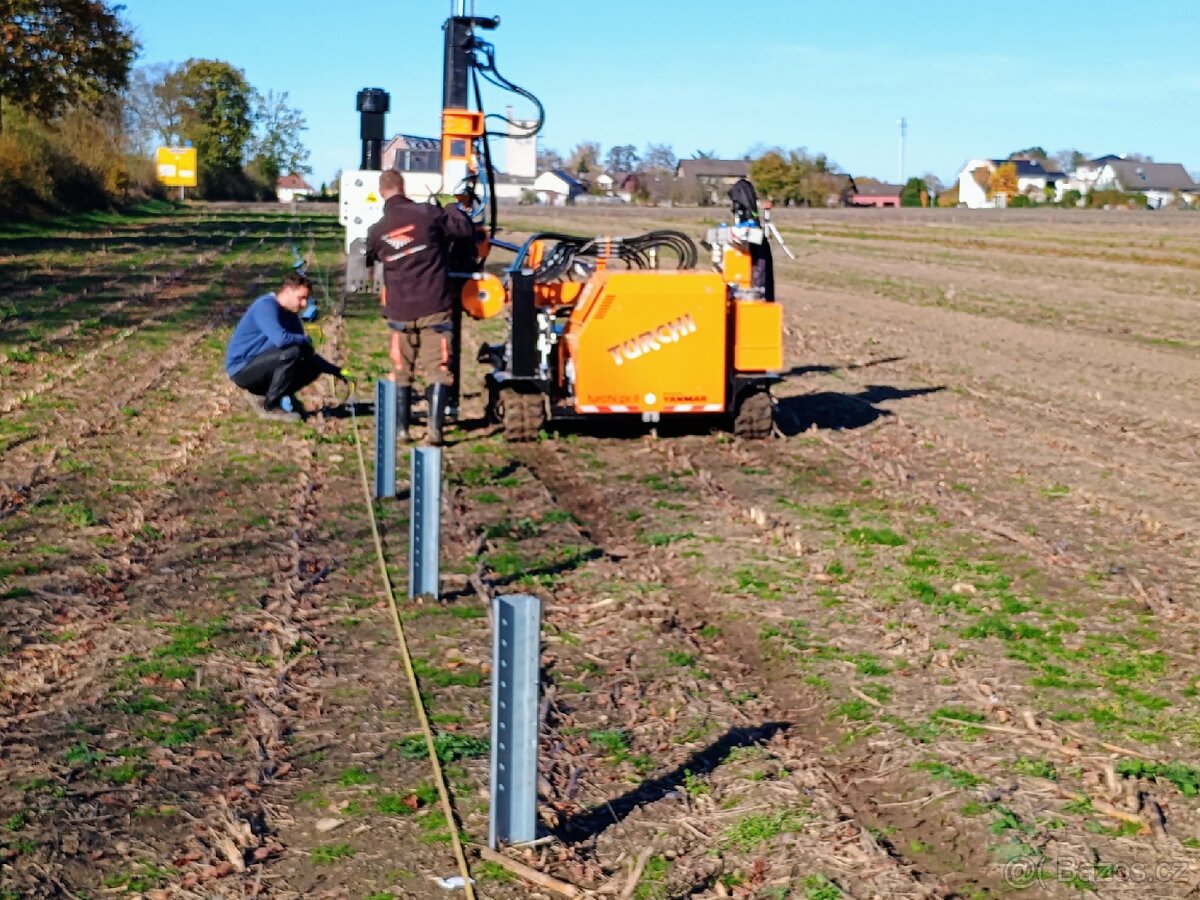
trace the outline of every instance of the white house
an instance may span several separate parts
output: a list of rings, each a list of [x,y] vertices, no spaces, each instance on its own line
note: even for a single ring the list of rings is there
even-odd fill
[[[576,197],[587,192],[587,186],[569,173],[561,169],[541,173],[534,181],[533,188],[537,194],[539,202],[551,205],[560,206],[573,203]]]
[[[498,200],[521,202],[534,193],[535,177],[515,175],[504,173],[497,173],[495,181],[495,194]]]
[[[1158,209],[1173,205],[1179,201],[1191,204],[1200,196],[1200,188],[1188,173],[1182,164],[1145,162],[1109,156],[1088,162],[1086,166],[1079,166],[1074,181],[1087,186],[1078,188],[1085,193],[1095,190],[1114,190],[1145,195],[1149,209]]]
[[[614,194],[614,180],[613,176],[606,172],[601,172],[595,179],[596,187],[604,194],[610,196]]]
[[[1008,197],[1001,201],[995,196],[989,196],[989,184],[992,176],[1000,166],[1011,163],[1017,169],[1017,192],[1030,198],[1036,202],[1044,202],[1047,187],[1053,188],[1055,200],[1060,198],[1068,180],[1064,173],[1048,170],[1036,161],[1024,158],[1009,159],[981,159],[968,160],[961,169],[959,175],[959,205],[971,208],[993,208],[1007,204]]]
[[[276,186],[277,199],[281,203],[290,203],[307,198],[312,192],[312,188],[301,175],[293,172],[278,178]]]

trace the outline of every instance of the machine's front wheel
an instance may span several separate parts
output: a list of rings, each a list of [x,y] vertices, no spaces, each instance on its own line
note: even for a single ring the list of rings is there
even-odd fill
[[[744,394],[739,398],[733,419],[733,433],[739,438],[759,440],[769,437],[773,427],[773,404],[769,392],[765,390],[755,390]]]
[[[505,438],[513,442],[525,442],[535,440],[547,421],[545,397],[539,392],[520,393],[512,389],[507,389],[500,392],[500,407],[503,418]]]

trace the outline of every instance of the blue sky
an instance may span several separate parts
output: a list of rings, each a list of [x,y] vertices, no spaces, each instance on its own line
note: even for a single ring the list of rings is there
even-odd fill
[[[1191,47],[1200,28],[1200,3],[1190,0],[1035,5],[855,0],[834,4],[797,0],[741,6],[728,0],[653,3],[613,0],[598,5],[526,0],[477,0],[476,14],[501,16],[501,27],[490,34],[501,73],[541,97],[548,115],[540,143],[566,154],[579,141],[594,140],[602,145],[668,143],[681,158],[702,150],[737,157],[758,144],[824,152],[845,171],[892,181],[899,175],[899,117],[908,121],[905,175],[932,172],[948,182],[968,157],[1005,155],[1022,147],[1077,148],[1092,154],[1139,152],[1200,171],[1200,70]],[[337,169],[357,167],[360,150],[355,95],[362,86],[384,87],[392,96],[387,133],[438,134],[441,97],[442,23],[451,10],[451,0],[189,0],[122,0],[144,48],[140,63],[180,62],[190,57],[221,58],[243,69],[256,89],[284,91],[306,117],[314,184],[330,179]],[[500,113],[509,101],[492,91],[489,108]]]

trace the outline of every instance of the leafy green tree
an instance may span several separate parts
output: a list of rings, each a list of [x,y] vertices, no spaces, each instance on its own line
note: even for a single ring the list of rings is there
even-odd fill
[[[199,176],[203,195],[211,199],[232,196],[238,193],[235,185],[243,178],[242,167],[245,152],[253,132],[252,117],[254,94],[242,71],[223,61],[199,59],[191,59],[167,79],[183,98],[181,138],[192,141],[197,151]]]
[[[630,173],[637,170],[641,160],[633,144],[612,146],[605,157],[605,169],[611,173]]]
[[[762,194],[775,201],[804,206],[824,206],[831,195],[838,193],[840,176],[836,175],[836,165],[823,154],[811,155],[803,148],[784,152],[781,148],[772,148],[750,163],[750,176]]]
[[[792,190],[792,170],[781,149],[776,148],[765,152],[751,163],[749,170],[750,179],[763,196],[779,201],[786,202],[790,197]]]
[[[910,177],[900,191],[900,203],[902,207],[923,207],[922,196],[925,191],[925,183],[923,179],[918,177]]]
[[[0,0],[0,103],[5,99],[32,113],[45,118],[54,118],[76,103],[91,107],[125,87],[138,46],[129,30],[119,18],[120,7],[101,0]]]
[[[308,164],[309,152],[303,143],[301,135],[308,127],[301,111],[287,105],[288,94],[269,91],[265,97],[256,94],[254,118],[257,128],[250,145],[251,167],[258,169],[272,187],[281,175],[293,172],[303,174],[311,173],[311,168]]]

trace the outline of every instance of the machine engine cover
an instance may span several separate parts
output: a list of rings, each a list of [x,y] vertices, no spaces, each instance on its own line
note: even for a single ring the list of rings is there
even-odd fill
[[[574,365],[576,411],[582,413],[693,413],[725,411],[726,399],[728,347],[727,287],[719,274],[696,272],[631,272],[604,272],[590,280],[569,320],[565,341],[569,359]]]

